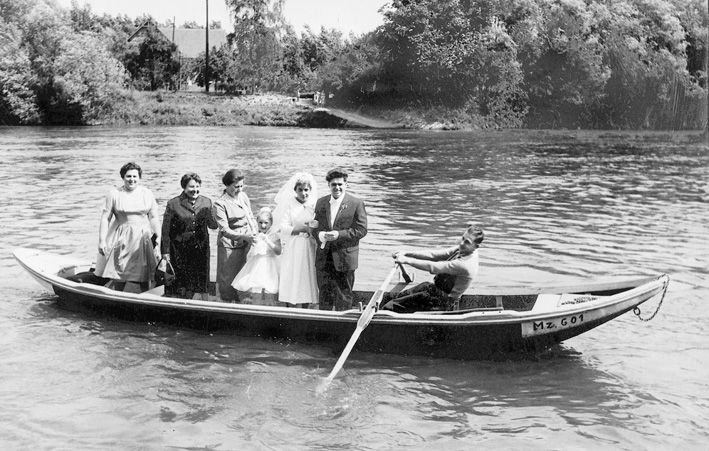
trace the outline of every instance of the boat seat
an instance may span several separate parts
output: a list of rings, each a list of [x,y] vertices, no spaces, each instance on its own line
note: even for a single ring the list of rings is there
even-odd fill
[[[142,293],[145,294],[150,294],[159,296],[163,296],[164,294],[164,285],[159,285]]]
[[[557,310],[561,296],[557,294],[540,294],[538,296],[533,308],[532,307],[532,312],[546,312],[550,311]]]
[[[501,309],[503,308],[503,303],[502,296],[498,296],[500,295],[496,296],[496,308]]]

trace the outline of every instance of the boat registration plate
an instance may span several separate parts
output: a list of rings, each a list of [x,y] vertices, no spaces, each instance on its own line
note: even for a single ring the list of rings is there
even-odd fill
[[[522,336],[527,337],[551,333],[560,330],[578,326],[592,319],[590,316],[597,316],[590,312],[576,314],[567,316],[548,319],[543,319],[524,322],[522,324]]]

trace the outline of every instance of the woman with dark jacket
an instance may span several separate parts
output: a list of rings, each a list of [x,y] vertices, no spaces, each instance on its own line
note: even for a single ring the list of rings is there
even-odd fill
[[[172,285],[166,288],[165,295],[190,298],[198,293],[203,300],[207,299],[210,270],[210,248],[208,228],[217,229],[217,224],[212,215],[212,203],[210,199],[200,195],[201,179],[196,173],[189,173],[182,176],[181,181],[183,192],[178,196],[168,201],[163,219],[161,249],[162,256],[171,263],[175,271],[175,279]]]

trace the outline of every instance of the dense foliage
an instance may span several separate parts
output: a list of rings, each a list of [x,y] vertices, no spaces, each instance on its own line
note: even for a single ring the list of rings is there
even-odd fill
[[[231,43],[215,53],[212,76],[224,90],[326,91],[335,102],[352,107],[375,105],[391,108],[446,108],[467,123],[485,127],[684,128],[704,128],[707,120],[707,30],[709,19],[706,2],[697,0],[394,0],[384,11],[384,25],[365,36],[343,38],[337,31],[322,29],[317,34],[308,28],[298,37],[282,19],[280,0],[228,0],[236,21]]]
[[[70,27],[65,15],[52,1],[29,0],[0,0],[0,119],[0,123],[78,123],[89,122],[102,114],[103,110],[111,106],[110,98],[122,90],[125,77],[124,67],[109,53],[104,34],[87,31],[77,32]]]
[[[540,126],[661,128],[697,127],[706,121],[706,59],[699,63],[698,55],[707,55],[706,29],[709,24],[706,3],[700,0],[615,0],[611,1],[555,0],[396,0],[385,13],[385,24],[378,32],[380,47],[385,54],[382,77],[389,95],[406,102],[419,101],[430,103],[462,104],[470,113],[494,118],[495,124]]]
[[[283,0],[225,0],[235,22],[225,45],[210,52],[210,79],[218,90],[230,93],[278,91],[294,95],[295,91],[324,91],[330,101],[344,106],[439,111],[469,125],[482,127],[705,128],[707,120],[707,32],[709,20],[706,0],[394,0],[383,9],[384,25],[364,36],[344,36],[338,31],[325,29],[296,33],[282,15]],[[62,10],[51,0],[0,0],[0,123],[88,123],[100,118],[126,87],[149,90],[174,88],[178,72],[204,84],[205,56],[178,64],[175,47],[154,27],[147,27],[140,39],[127,39],[150,17],[97,16],[86,6]],[[195,21],[185,25],[199,27]]]
[[[110,113],[118,97],[124,95],[127,85],[143,89],[154,89],[171,86],[178,70],[174,45],[157,31],[150,28],[145,39],[129,42],[128,38],[148,17],[130,19],[126,16],[96,16],[88,6],[79,7],[76,3],[68,11],[59,7],[51,0],[0,0],[0,124],[82,124],[95,122]]]
[[[180,68],[176,46],[154,26],[147,26],[141,31],[142,36],[133,43],[125,52],[122,59],[126,69],[130,74],[133,87],[145,90],[155,90],[161,88],[174,88]]]

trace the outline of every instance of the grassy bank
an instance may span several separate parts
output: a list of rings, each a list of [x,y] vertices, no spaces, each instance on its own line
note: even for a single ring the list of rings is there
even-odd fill
[[[137,91],[127,91],[114,101],[109,109],[91,124],[114,125],[204,125],[229,126],[248,125],[310,127],[338,126],[338,122],[323,120],[322,116],[313,113],[314,107],[304,102],[295,102],[292,97],[278,94],[267,94],[232,96],[216,93],[159,91],[155,92]],[[378,106],[354,106],[349,105],[345,109],[382,123],[386,127],[453,130],[490,128],[495,126],[483,118],[471,116],[462,110],[439,108],[394,108]],[[351,125],[341,121],[344,127]]]
[[[261,95],[228,96],[220,94],[208,94],[197,92],[175,92],[159,91],[155,92],[127,91],[115,100],[109,110],[95,120],[93,124],[115,125],[233,125],[303,126],[311,107],[294,102],[291,97],[267,94]]]
[[[338,117],[317,111],[314,106],[304,101],[295,102],[293,97],[280,94],[267,94],[232,96],[216,93],[159,91],[155,92],[137,91],[126,91],[115,100],[107,110],[89,124],[94,125],[157,125],[238,126],[243,125],[309,127],[353,127],[368,126],[378,128],[402,128],[444,130],[477,130],[501,127],[490,118],[473,115],[463,109],[427,106],[357,105],[325,105],[335,113],[346,112]]]

